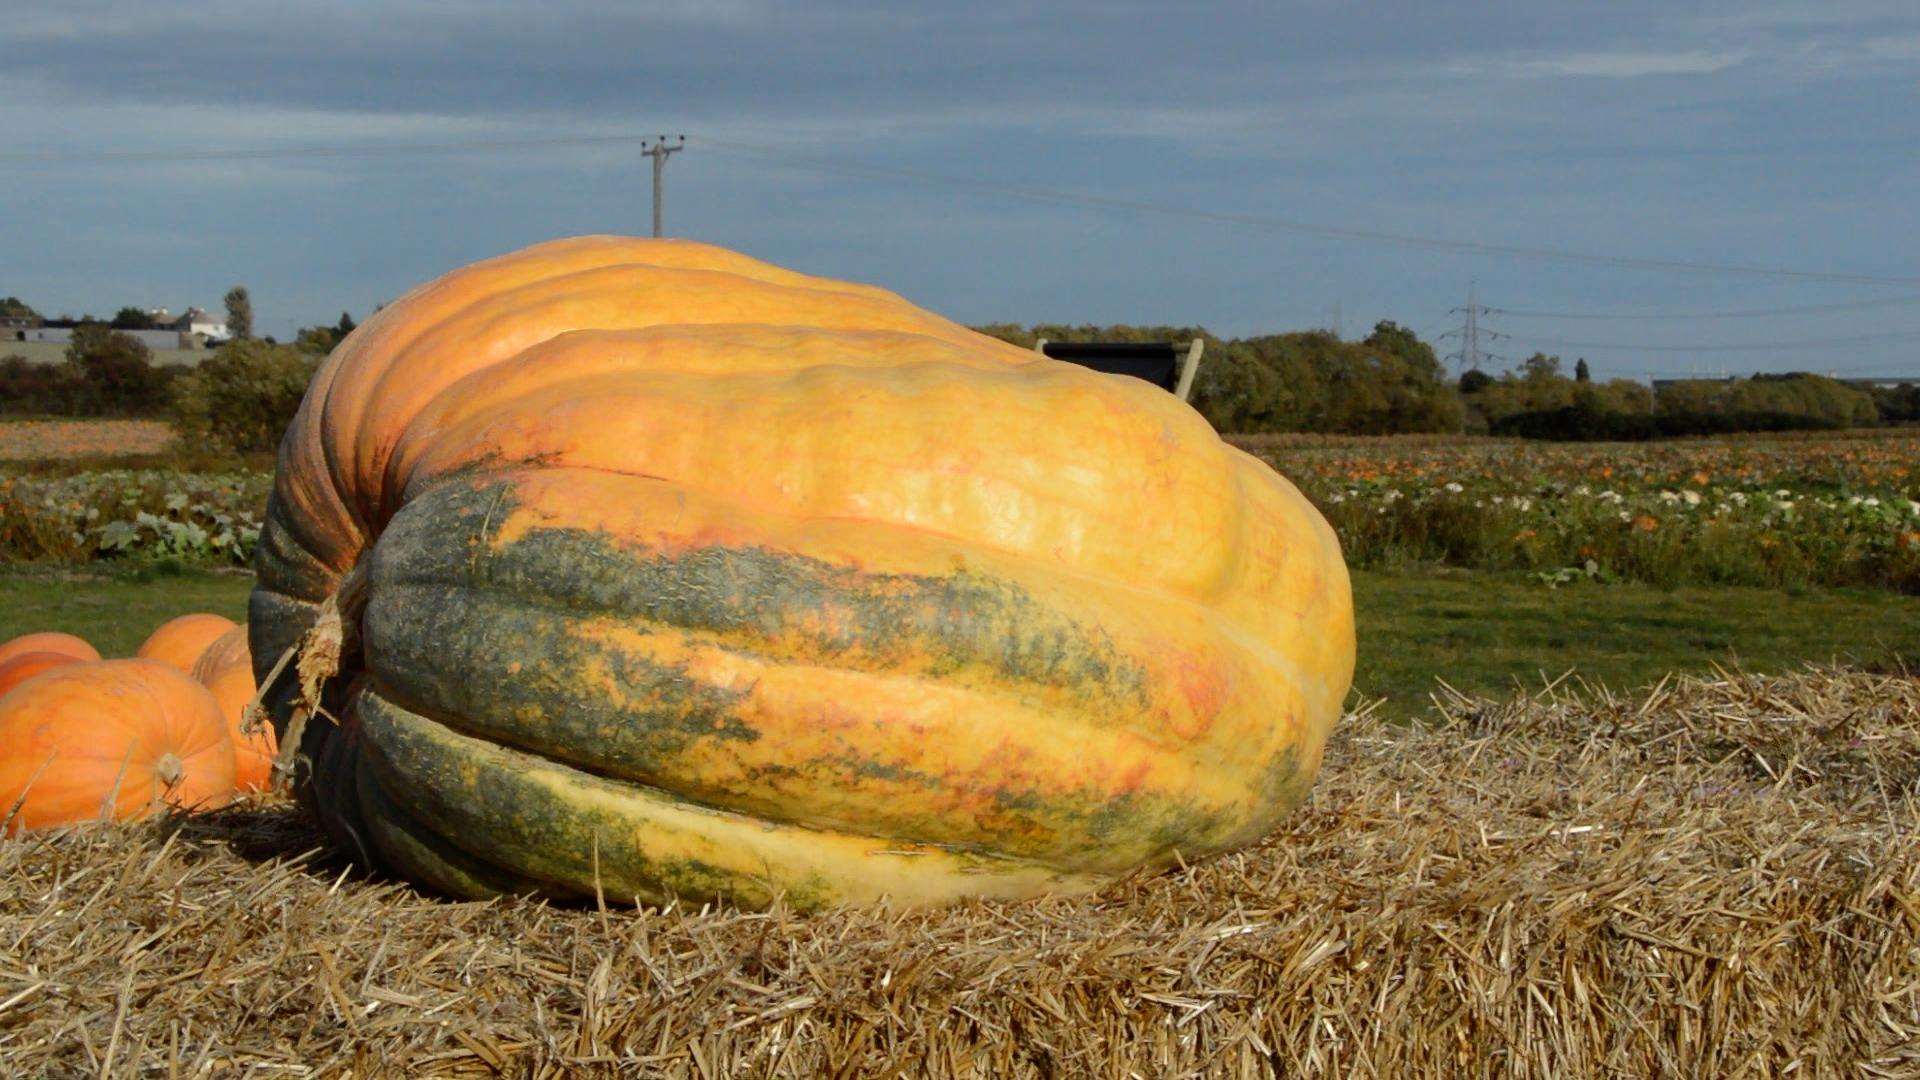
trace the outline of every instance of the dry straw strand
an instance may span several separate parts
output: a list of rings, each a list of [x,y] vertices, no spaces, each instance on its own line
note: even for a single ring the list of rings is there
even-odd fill
[[[918,912],[868,908],[810,917],[718,907],[599,911],[520,900],[457,904],[353,873],[312,849],[313,833],[286,801],[270,798],[208,816],[41,834],[0,845],[0,1075],[44,1076],[177,1071],[179,1075],[1142,1076],[1914,1076],[1920,1069],[1920,679],[1813,668],[1784,678],[1721,671],[1626,696],[1566,679],[1533,696],[1497,703],[1446,692],[1426,721],[1401,727],[1362,712],[1337,731],[1314,799],[1261,847],[1166,874],[1133,877],[1091,897]]]

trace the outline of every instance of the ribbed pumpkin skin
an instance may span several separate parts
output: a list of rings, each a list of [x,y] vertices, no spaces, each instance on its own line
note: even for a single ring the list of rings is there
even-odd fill
[[[154,630],[135,653],[138,657],[166,663],[186,673],[190,673],[201,654],[216,641],[236,628],[237,624],[223,616],[210,613],[192,613],[170,619]]]
[[[233,790],[234,752],[218,708],[208,691],[179,670],[156,660],[134,659],[72,663],[40,674],[0,699],[0,819],[12,814],[5,830],[10,833],[104,819],[119,821],[147,816],[166,804],[186,809],[210,809],[227,803]]]
[[[543,245],[458,271],[388,306],[333,353],[283,442],[251,610],[253,663],[263,678],[356,564],[367,581],[360,643],[328,701],[341,727],[316,718],[303,741],[313,771],[301,794],[342,849],[449,892],[772,900],[814,906],[889,897],[906,905],[1086,888],[1130,870],[1251,843],[1305,794],[1351,678],[1354,644],[1348,577],[1330,529],[1290,484],[1218,439],[1195,412],[1145,382],[1087,372],[974,334],[876,289],[805,277],[695,243],[597,237]],[[290,688],[276,685],[268,700],[283,723]]]
[[[248,648],[248,633],[245,625],[237,625],[207,646],[193,665],[191,675],[212,693],[227,721],[236,752],[235,788],[242,792],[264,791],[272,787],[272,768],[277,752],[277,744],[272,728],[264,726],[252,734],[245,731],[245,708],[255,696],[256,685]]]

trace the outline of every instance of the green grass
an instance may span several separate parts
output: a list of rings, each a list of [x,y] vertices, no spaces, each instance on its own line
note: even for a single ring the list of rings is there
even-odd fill
[[[1459,689],[1499,697],[1522,685],[1536,688],[1572,668],[1588,680],[1624,690],[1650,684],[1669,672],[1703,672],[1716,662],[1759,672],[1787,671],[1810,661],[1841,661],[1878,670],[1920,663],[1920,598],[1878,590],[1779,590],[1732,586],[1664,588],[1640,584],[1582,584],[1553,590],[1519,576],[1432,568],[1423,572],[1355,571],[1354,576],[1360,646],[1356,688],[1365,695],[1386,697],[1388,714],[1408,715],[1424,707],[1438,677]]]
[[[1517,576],[1440,569],[1411,572],[1356,571],[1353,578],[1359,614],[1359,693],[1387,698],[1387,712],[1404,717],[1424,709],[1438,677],[1461,689],[1498,697],[1576,669],[1584,678],[1624,690],[1649,683],[1669,672],[1702,672],[1715,663],[1738,663],[1752,671],[1783,671],[1810,661],[1842,660],[1873,668],[1920,663],[1920,599],[1878,590],[1812,590],[1797,592],[1735,587],[1662,589],[1636,584],[1582,585],[1554,590]],[[16,568],[0,572],[0,640],[37,629],[66,630],[88,638],[107,655],[129,655],[155,626],[176,614],[204,610],[244,619],[250,575],[199,570],[106,576],[94,573]]]
[[[152,630],[167,619],[189,612],[208,611],[243,620],[252,574],[189,569],[168,572],[164,567],[146,572],[112,575],[66,569],[11,568],[0,572],[0,641],[37,630],[59,630],[83,636],[107,657],[131,655]]]

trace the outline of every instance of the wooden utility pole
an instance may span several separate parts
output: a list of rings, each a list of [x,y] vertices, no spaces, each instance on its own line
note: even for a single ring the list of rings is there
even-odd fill
[[[652,158],[653,172],[653,202],[652,235],[657,238],[663,236],[663,175],[665,162],[668,156],[685,148],[685,135],[677,136],[675,144],[669,145],[666,136],[660,134],[654,142],[642,152]]]

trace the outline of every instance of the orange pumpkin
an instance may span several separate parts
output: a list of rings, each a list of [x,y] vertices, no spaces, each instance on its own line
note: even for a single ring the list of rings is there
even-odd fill
[[[341,850],[459,895],[517,892],[821,905],[875,900],[919,905],[1090,888],[1119,875],[1252,843],[1306,794],[1351,679],[1355,647],[1349,582],[1333,531],[1291,484],[1222,440],[1192,408],[1144,381],[1100,374],[987,338],[873,287],[810,277],[699,243],[589,236],[542,245],[456,271],[394,302],[343,341],[317,374],[281,445],[249,612],[253,658],[261,675],[309,631],[329,717],[302,727],[300,796]],[[295,716],[292,678],[268,687],[277,725]]]
[[[136,652],[137,657],[161,661],[189,673],[202,653],[217,640],[234,629],[237,624],[225,617],[210,613],[195,613],[180,616],[165,622],[151,634]]]
[[[99,660],[102,656],[91,644],[78,636],[61,632],[34,632],[14,638],[0,645],[0,663],[16,656],[32,652],[54,652],[72,656],[82,660]]]
[[[207,809],[225,804],[233,793],[235,754],[220,707],[209,691],[178,670],[156,660],[133,659],[78,663],[47,671],[0,699],[0,812],[9,833],[96,820],[126,820],[146,816],[167,805],[185,809]]]
[[[212,692],[227,720],[236,751],[236,789],[243,792],[268,790],[272,783],[272,768],[278,747],[271,725],[262,724],[254,733],[245,731],[245,707],[253,700],[256,686],[249,653],[246,625],[242,624],[222,635],[201,654],[192,671],[193,677]]]
[[[45,670],[69,664],[89,662],[82,658],[63,653],[50,651],[39,651],[19,654],[0,662],[0,697],[13,688]]]

